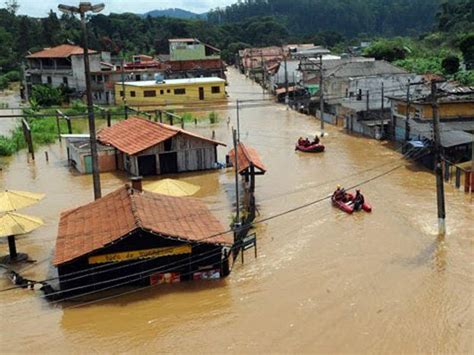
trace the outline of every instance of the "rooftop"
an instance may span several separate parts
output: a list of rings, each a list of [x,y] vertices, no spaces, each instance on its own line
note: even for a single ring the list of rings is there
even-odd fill
[[[131,155],[139,153],[179,134],[183,134],[192,137],[210,142],[219,145],[226,145],[222,143],[208,138],[203,137],[176,127],[160,123],[153,122],[148,120],[136,117],[133,117],[115,124],[113,126],[104,128],[98,132],[97,139],[103,144],[112,146],[125,153]]]
[[[125,238],[132,232],[139,229],[167,238],[178,239],[184,242],[222,244],[232,244],[232,238],[230,234],[224,234],[225,230],[221,223],[215,218],[204,204],[197,199],[182,197],[173,197],[144,191],[140,192],[126,185],[96,201],[62,213],[60,218],[53,265],[58,265],[68,262],[114,243]],[[210,237],[218,234],[222,235]]]
[[[256,168],[262,172],[266,172],[266,167],[262,162],[258,153],[254,148],[246,146],[242,143],[239,143],[237,152],[238,164],[238,173],[241,173],[249,168],[252,163]],[[234,166],[235,157],[234,148],[229,152],[229,156],[232,163]]]
[[[79,46],[71,45],[67,44],[63,44],[55,47],[50,48],[46,48],[42,50],[27,56],[27,58],[67,58],[73,55],[83,55],[83,49]],[[89,49],[89,53],[92,54],[97,53],[96,51]]]
[[[161,85],[189,85],[194,84],[217,83],[225,83],[225,80],[220,78],[214,77],[207,77],[205,78],[197,78],[177,79],[173,79],[163,80],[163,82],[156,82],[155,80],[143,81],[126,82],[125,85],[140,87],[154,86]]]
[[[379,61],[381,60],[377,61],[353,62],[352,61],[339,65],[332,70],[330,70],[325,76],[340,77],[350,77],[371,76],[391,74],[405,74],[409,73],[405,70],[385,61]]]

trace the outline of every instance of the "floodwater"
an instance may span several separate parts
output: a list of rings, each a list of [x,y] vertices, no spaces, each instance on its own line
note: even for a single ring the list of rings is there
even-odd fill
[[[21,289],[0,293],[0,340],[2,352],[60,353],[65,351],[79,353],[142,352],[259,353],[264,352],[351,353],[473,353],[473,256],[474,216],[472,198],[446,184],[448,234],[444,240],[438,239],[434,175],[403,161],[396,150],[380,142],[346,134],[339,128],[328,126],[329,136],[323,139],[328,152],[318,155],[294,153],[294,142],[300,135],[313,135],[320,123],[313,118],[287,110],[282,105],[268,104],[241,110],[241,141],[259,150],[268,171],[266,175],[257,177],[256,195],[261,219],[324,197],[331,193],[337,183],[350,186],[372,179],[401,165],[401,167],[362,186],[362,191],[375,209],[372,214],[362,213],[349,216],[333,208],[327,200],[258,225],[258,258],[254,259],[252,251],[246,253],[244,266],[237,260],[231,275],[225,280],[162,286],[79,307],[75,304],[51,305],[38,296],[42,293]],[[59,211],[91,201],[92,197],[91,177],[71,173],[65,165],[65,147],[58,144],[39,150],[36,162],[28,164],[24,151],[12,157],[0,173],[0,187],[43,192],[48,195],[42,202],[23,211],[44,218],[46,225],[28,236],[17,240],[18,249],[37,259],[41,263],[24,271],[25,276],[34,279],[46,279],[53,250]],[[184,180],[203,186],[197,196],[203,199],[226,225],[232,213],[234,192],[232,171],[221,171],[181,175]],[[217,125],[190,125],[189,129],[208,136],[215,130],[217,139],[229,143],[236,115],[234,109],[220,113],[222,118]],[[261,99],[262,89],[231,69],[229,90],[231,99]],[[124,175],[102,174],[103,193],[111,191],[127,181]],[[0,280],[0,288],[11,286],[7,280]],[[43,150],[49,151],[49,164],[44,159]],[[5,243],[0,245],[2,254],[8,250]],[[220,149],[220,159],[224,161],[225,149]]]

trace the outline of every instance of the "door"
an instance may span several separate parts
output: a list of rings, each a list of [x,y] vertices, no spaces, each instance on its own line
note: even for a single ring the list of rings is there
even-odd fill
[[[160,167],[160,174],[167,174],[179,172],[178,171],[177,152],[172,152],[170,153],[164,153],[159,155]]]
[[[84,173],[89,174],[93,173],[92,172],[92,157],[91,155],[87,155],[83,157],[84,161],[84,169],[85,167]]]
[[[199,100],[203,100],[205,99],[204,94],[204,89],[203,87],[199,87]]]
[[[142,156],[138,156],[138,163],[139,175],[142,176],[147,176],[156,175],[156,155],[146,155]]]

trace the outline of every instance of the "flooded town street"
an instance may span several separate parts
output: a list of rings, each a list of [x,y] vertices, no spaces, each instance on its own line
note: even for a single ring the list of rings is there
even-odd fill
[[[257,221],[330,195],[338,184],[349,187],[368,180],[360,189],[374,208],[372,213],[344,214],[327,200],[257,225],[258,258],[254,259],[252,250],[245,254],[245,265],[238,258],[230,276],[220,281],[202,281],[160,286],[78,307],[79,303],[50,304],[41,297],[42,292],[20,289],[0,293],[1,335],[2,352],[58,353],[64,351],[79,353],[138,352],[266,353],[270,352],[315,353],[474,353],[473,295],[474,287],[473,259],[474,210],[471,196],[446,184],[447,234],[444,240],[438,240],[435,183],[434,174],[402,159],[402,155],[387,143],[346,134],[342,128],[326,125],[325,153],[314,155],[295,152],[294,145],[299,136],[314,136],[321,124],[315,118],[298,113],[270,101],[246,103],[240,113],[241,141],[258,150],[268,170],[265,175],[257,177],[256,196],[259,214]],[[65,144],[58,144],[39,148],[35,162],[27,162],[25,150],[1,162],[0,188],[46,193],[46,198],[23,212],[45,219],[46,225],[27,236],[17,238],[18,250],[39,261],[37,266],[26,266],[23,276],[41,281],[52,273],[51,259],[61,211],[93,200],[92,176],[73,173],[67,167]],[[223,224],[229,225],[234,206],[234,177],[232,169],[180,174],[180,179],[202,187],[196,196],[204,201]],[[223,162],[232,142],[232,126],[237,125],[233,102],[231,110],[218,112],[221,118],[218,124],[188,124],[187,129],[208,137],[215,131],[217,140],[227,143],[227,148],[219,148],[219,160]],[[259,86],[232,69],[228,71],[230,101],[270,98]],[[102,174],[103,195],[128,181],[123,173]],[[0,278],[0,289],[12,286],[8,279]],[[7,242],[1,241],[0,254],[8,253]],[[43,151],[49,151],[49,163],[45,160]]]

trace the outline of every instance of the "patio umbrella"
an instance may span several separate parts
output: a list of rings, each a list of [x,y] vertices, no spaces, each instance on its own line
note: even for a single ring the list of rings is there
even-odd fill
[[[45,195],[43,194],[34,193],[23,191],[5,190],[7,191],[0,192],[0,212],[5,212],[17,210],[34,204],[40,201]]]
[[[15,236],[25,234],[30,232],[38,228],[45,223],[39,218],[20,214],[12,212],[8,212],[0,216],[0,237],[7,237],[8,239],[10,261],[18,260],[18,254],[16,250]]]
[[[189,196],[194,194],[200,190],[200,187],[189,183],[177,180],[171,179],[164,179],[158,181],[147,184],[144,187],[145,190],[152,192],[176,197]]]

